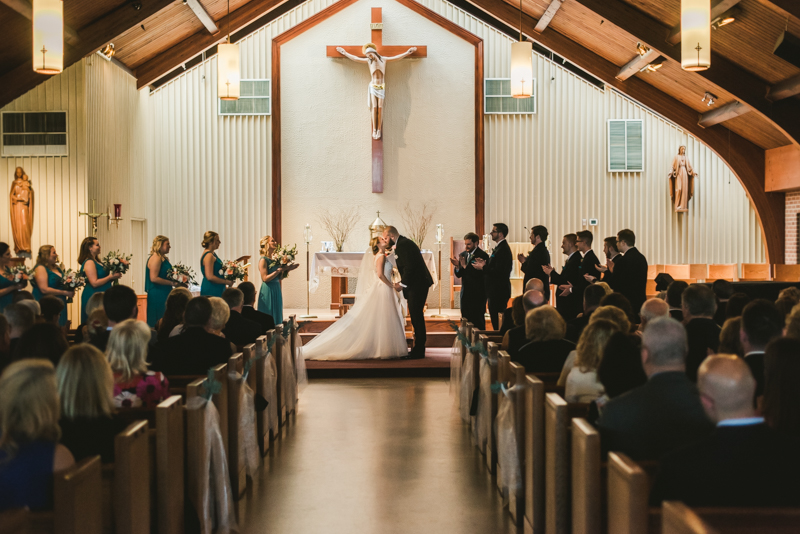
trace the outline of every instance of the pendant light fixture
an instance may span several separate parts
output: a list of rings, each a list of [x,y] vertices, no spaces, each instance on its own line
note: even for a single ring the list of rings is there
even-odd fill
[[[218,95],[221,100],[238,100],[240,95],[239,45],[230,43],[230,0],[228,0],[228,34],[226,42],[218,45],[217,64],[218,62]]]
[[[710,0],[681,0],[681,67],[688,71],[702,71],[710,68],[710,54],[711,50],[710,43],[711,26],[710,13]]]
[[[33,70],[38,73],[51,75],[63,72],[63,55],[64,51],[63,28],[63,0],[33,0],[32,13]]]
[[[511,44],[511,63],[510,74],[511,96],[515,98],[531,98],[533,89],[532,86],[533,81],[532,62],[532,42],[528,41],[522,41],[521,25],[522,23],[522,1],[520,0],[520,15],[519,30],[520,34],[519,41]]]

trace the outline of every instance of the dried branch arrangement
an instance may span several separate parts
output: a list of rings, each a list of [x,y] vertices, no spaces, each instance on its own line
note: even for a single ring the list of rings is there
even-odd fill
[[[347,238],[354,228],[359,219],[359,215],[357,211],[339,209],[335,211],[324,210],[318,215],[318,219],[321,224],[327,231],[335,243],[336,249],[339,252],[343,251],[343,246]]]
[[[414,208],[409,200],[405,205],[400,212],[408,237],[416,243],[421,248],[424,240],[430,228],[436,209],[435,204],[431,202],[425,202],[421,204],[416,204]]]

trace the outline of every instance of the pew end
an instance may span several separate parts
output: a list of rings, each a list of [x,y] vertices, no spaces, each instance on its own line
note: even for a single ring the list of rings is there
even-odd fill
[[[545,463],[544,422],[545,384],[535,375],[526,375],[525,379],[527,386],[525,394],[525,421],[524,444],[525,455],[524,466],[525,508],[523,525],[525,534],[538,534],[544,532],[545,520]]]
[[[228,361],[228,374],[226,378],[228,383],[228,412],[229,434],[228,464],[234,500],[238,500],[244,495],[246,488],[246,472],[244,459],[240,453],[240,429],[241,413],[240,397],[243,393],[242,388],[242,381],[239,377],[243,372],[243,354],[239,353],[230,357]]]
[[[520,471],[518,477],[521,482],[519,488],[509,488],[509,511],[515,523],[519,527],[524,523],[525,507],[525,444],[526,400],[526,393],[525,389],[527,385],[525,367],[510,360],[506,369],[509,385],[515,388],[513,395],[513,400],[515,407],[515,413],[514,432],[516,437],[517,455]]]
[[[572,423],[572,449],[571,453],[572,469],[572,534],[600,534],[602,530],[602,510],[603,510],[600,436],[596,429],[584,418],[573,418]]]
[[[550,534],[570,533],[570,511],[571,505],[570,478],[569,428],[570,422],[568,404],[561,396],[554,393],[547,393],[545,397],[545,455],[546,459],[545,476],[545,533]]]
[[[650,479],[645,469],[622,453],[609,451],[608,458],[607,478],[608,524],[607,534],[641,534],[660,530],[660,514],[656,512],[652,513],[648,505],[650,486]]]
[[[158,534],[182,534],[184,530],[184,411],[182,399],[179,395],[174,395],[163,401],[156,408],[156,479]]]
[[[800,521],[800,508],[775,508],[707,507],[691,508],[681,502],[673,501],[664,501],[662,511],[662,534],[786,534],[798,532]]]
[[[115,532],[119,534],[150,534],[150,490],[149,469],[143,469],[143,465],[149,467],[149,450],[148,425],[147,421],[140,421],[130,425],[115,438],[115,461],[113,465],[113,508]]]

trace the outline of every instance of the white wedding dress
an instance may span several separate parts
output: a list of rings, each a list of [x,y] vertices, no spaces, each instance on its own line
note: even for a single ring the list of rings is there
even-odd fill
[[[386,359],[407,356],[408,350],[405,335],[405,323],[400,294],[380,280],[378,276],[381,254],[376,254],[372,259],[372,269],[362,267],[358,281],[358,288],[356,300],[350,311],[307,344],[302,347],[303,358],[307,360],[333,360]],[[390,254],[383,262],[383,275],[391,281],[395,258]],[[369,262],[370,249],[365,255],[364,265]]]

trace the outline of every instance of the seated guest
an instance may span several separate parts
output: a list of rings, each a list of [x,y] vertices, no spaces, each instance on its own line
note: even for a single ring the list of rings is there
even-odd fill
[[[664,300],[656,298],[652,298],[645,301],[640,310],[639,314],[641,322],[637,330],[637,334],[641,335],[650,321],[663,317],[669,317],[669,306]]]
[[[796,339],[800,339],[800,305],[794,307],[785,320],[785,326],[782,334],[787,337],[791,337]]]
[[[227,339],[237,346],[243,346],[255,342],[258,337],[263,334],[261,327],[258,323],[245,319],[242,314],[244,297],[243,293],[240,289],[231,287],[226,289],[223,293],[222,298],[228,305],[230,312],[229,318],[223,330],[223,333]]]
[[[768,344],[765,354],[765,384],[762,413],[768,426],[780,433],[796,439],[800,438],[800,402],[798,402],[796,384],[797,378],[800,374],[800,340],[791,338],[777,338]]]
[[[220,337],[225,338],[223,331],[230,316],[230,310],[226,302],[222,298],[221,297],[208,297],[212,306],[212,314],[206,326],[206,331]],[[230,344],[232,352],[235,353],[237,349],[235,345],[231,342]]]
[[[726,306],[726,318],[739,317],[741,316],[744,308],[752,299],[746,293],[734,293],[730,298]]]
[[[60,299],[51,295],[45,295],[40,299],[39,303],[43,320],[45,323],[59,324],[60,316],[65,306],[64,302]]]
[[[69,450],[58,442],[60,434],[59,423],[59,398],[53,366],[50,362],[39,360],[26,360],[10,364],[0,377],[0,511],[12,509],[27,508],[33,511],[53,508],[53,473],[71,467],[76,462]]]
[[[685,329],[679,322],[670,318],[661,318],[650,322],[642,337],[642,363],[644,371],[648,378],[647,383],[607,402],[597,423],[604,451],[620,451],[636,460],[657,460],[666,453],[691,442],[709,432],[711,428],[703,410],[697,390],[685,374],[685,359],[688,347]]]
[[[183,317],[186,306],[193,297],[189,290],[181,287],[173,289],[167,297],[165,310],[164,314],[156,325],[158,341],[162,342],[174,335],[178,335],[183,324]]]
[[[527,312],[525,323],[528,342],[520,347],[515,356],[511,356],[511,360],[523,365],[528,373],[549,373],[558,372],[562,367],[567,356],[576,346],[572,343],[563,339],[566,331],[566,324],[561,316],[552,306],[544,305]]]
[[[133,289],[127,286],[121,285],[116,285],[109,288],[104,292],[103,299],[103,307],[108,321],[108,325],[105,334],[99,334],[91,339],[90,343],[95,346],[100,350],[104,352],[106,348],[110,331],[119,323],[128,319],[136,319],[138,316],[138,299]]]
[[[6,307],[4,311],[4,315],[8,322],[9,326],[9,352],[13,355],[15,347],[18,342],[20,337],[34,325],[35,321],[35,317],[30,308],[19,303],[15,303]]]
[[[788,297],[781,297],[776,300],[774,304],[776,308],[784,319],[787,317],[793,308],[798,302],[792,298]]]
[[[93,346],[88,344],[80,344],[69,349],[63,356],[56,369],[61,406],[61,418],[59,422],[62,431],[61,443],[68,448],[77,461],[99,454],[103,463],[110,463],[114,461],[114,437],[128,426],[125,421],[114,419],[114,402],[112,397],[113,379],[111,369],[103,354]]]
[[[745,306],[741,318],[740,340],[744,351],[744,357],[756,381],[756,397],[762,396],[764,391],[764,355],[766,347],[774,338],[781,337],[784,321],[774,304],[764,299],[756,299]]]
[[[229,357],[233,354],[230,343],[222,337],[209,333],[206,329],[212,314],[212,306],[208,297],[195,297],[187,304],[184,316],[184,324],[181,334],[167,339],[163,342],[159,342],[153,364],[153,368],[167,375],[206,375],[209,368],[220,364],[227,363]]]
[[[704,359],[708,356],[709,352],[713,353],[717,352],[721,330],[713,318],[716,311],[716,299],[710,288],[703,284],[694,284],[685,290],[682,295],[682,306],[683,322],[686,328],[688,343],[688,354],[686,360],[686,368],[687,376],[694,382],[697,378],[697,370]]]
[[[506,345],[505,343],[508,338],[508,333],[514,329],[524,325],[525,312],[523,304],[523,295],[512,298],[512,305],[507,309],[511,310],[510,320],[509,321],[504,313],[501,328],[499,332],[503,335],[503,342],[501,345],[501,350],[506,350]]]
[[[91,312],[88,317],[88,322],[86,326],[86,342],[96,346],[97,341],[101,338],[105,339],[107,335],[108,324],[108,320],[103,309],[101,308]],[[107,343],[107,340],[102,342]]]
[[[151,332],[146,323],[131,318],[118,324],[110,333],[106,354],[113,374],[114,383],[113,390],[113,405],[118,408],[131,408],[142,407],[154,410],[157,404],[169,397],[169,385],[167,380],[161,373],[148,370],[147,362],[148,348]]]
[[[34,316],[34,322],[37,323],[42,322],[41,312],[41,308],[39,302],[34,300],[25,299],[20,301],[19,304],[30,309]]]
[[[17,303],[25,300],[29,300],[36,301],[31,291],[25,290],[21,290],[14,293],[12,299],[12,303]]]
[[[575,364],[567,377],[565,389],[565,401],[572,403],[589,403],[604,395],[603,385],[597,379],[597,370],[600,364],[606,344],[613,334],[620,331],[614,323],[604,320],[597,320],[589,323],[580,338],[576,348]]]
[[[629,300],[622,293],[614,292],[603,297],[600,303],[600,306],[613,306],[618,308],[624,312],[630,324],[634,325],[639,321],[633,309]]]
[[[765,506],[774,507],[800,505],[800,492],[797,488],[797,481],[800,476],[800,462],[795,441],[768,427],[754,410],[752,400],[755,393],[756,383],[745,362],[733,355],[719,355],[708,357],[699,370],[698,381],[703,407],[708,416],[716,425],[716,429],[709,435],[694,443],[663,458],[651,492],[651,504],[660,505],[663,500],[680,501],[691,507],[704,506],[749,507]]]
[[[666,297],[666,301],[670,308],[670,317],[679,321],[679,322],[683,322],[682,301],[681,297],[684,290],[688,287],[688,283],[679,280],[670,284],[667,290]]]
[[[256,290],[254,284],[250,282],[242,282],[238,287],[242,292],[244,296],[243,304],[241,313],[244,318],[258,323],[261,327],[262,334],[275,328],[274,319],[269,315],[255,309]]]
[[[720,334],[717,352],[724,354],[733,354],[743,358],[744,356],[744,351],[740,341],[741,317],[734,317],[726,320],[723,325]]]
[[[591,403],[589,414],[587,418],[594,425],[608,401],[646,383],[648,378],[643,369],[640,355],[641,345],[640,340],[638,346],[626,339],[633,337],[638,340],[638,336],[627,335],[617,331],[612,336],[606,346],[599,366],[597,370],[597,378],[603,386],[605,394]]]
[[[0,375],[3,371],[11,362],[10,343],[10,327],[4,315],[0,314]]]
[[[592,314],[600,305],[601,300],[606,296],[605,289],[595,284],[590,284],[585,289],[583,295],[583,313],[568,323],[566,339],[570,341],[577,342],[583,330],[587,325]]]
[[[545,304],[545,298],[542,292],[538,290],[529,290],[521,297],[519,297],[522,307],[522,320],[520,325],[508,331],[505,335],[502,342],[501,348],[509,353],[509,356],[513,356],[518,351],[520,347],[528,342],[525,321],[528,312]]]
[[[613,293],[613,291],[609,285],[605,282],[597,282],[593,285],[599,286],[597,287],[602,287],[606,295]]]
[[[625,312],[618,307],[609,305],[610,306],[601,306],[594,311],[590,319],[589,324],[599,320],[606,320],[615,324],[620,332],[630,332],[631,325]],[[572,370],[575,364],[576,352],[574,349],[567,357],[561,370],[561,374],[559,379],[557,385],[561,386],[565,386],[568,375]]]
[[[103,298],[104,292],[99,292],[92,294],[87,301],[85,309],[87,319],[85,324],[80,324],[76,332],[76,342],[78,343],[88,341],[89,337],[89,333],[88,329],[89,319],[96,310],[103,310]]]
[[[11,358],[16,361],[24,359],[45,359],[50,361],[54,366],[58,364],[59,360],[69,347],[61,326],[49,323],[40,323],[33,326],[19,338]]]
[[[712,283],[712,288],[717,300],[717,310],[714,317],[714,321],[721,327],[722,327],[726,319],[727,305],[728,301],[733,294],[733,287],[732,283],[726,280],[717,280]]]
[[[795,301],[796,304],[800,302],[800,288],[792,286],[784,289],[780,291],[778,296],[778,300],[786,298]]]
[[[513,310],[513,300],[511,305],[504,312],[502,317],[501,326],[499,333],[504,336],[510,330],[516,327],[524,326],[524,316],[521,323],[517,323],[514,319]],[[536,278],[529,279],[524,288],[523,294],[534,290],[542,292],[544,295],[544,284],[540,279]]]
[[[674,282],[673,278],[670,274],[666,273],[658,273],[655,278],[654,281],[656,285],[655,288],[656,292],[666,292],[670,284]]]

